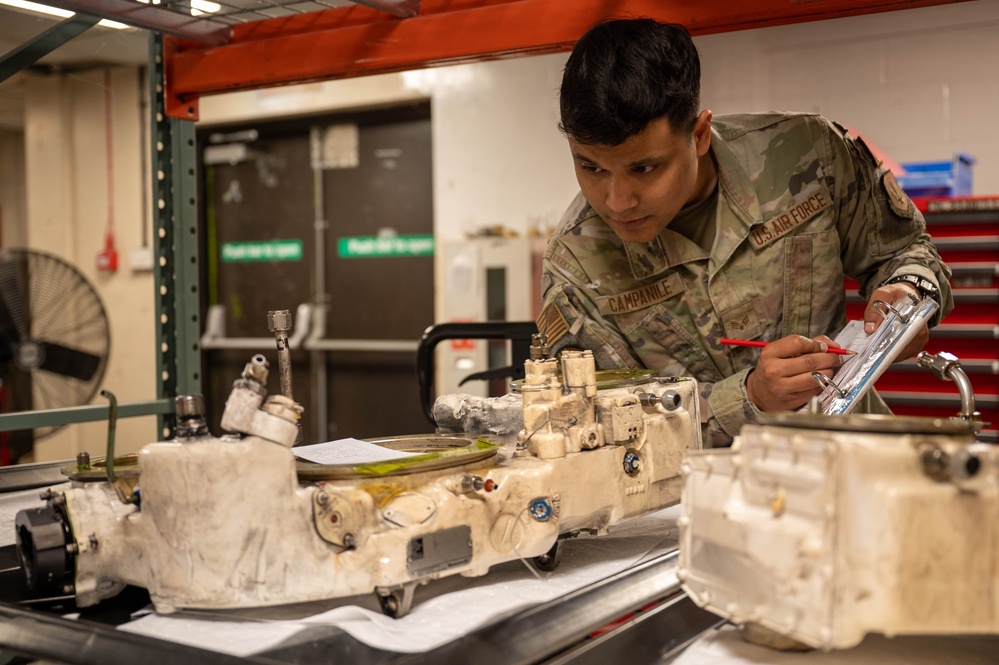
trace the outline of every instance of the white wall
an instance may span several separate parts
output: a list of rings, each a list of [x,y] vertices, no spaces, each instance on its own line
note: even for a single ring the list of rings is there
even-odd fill
[[[716,113],[774,110],[817,111],[863,133],[897,162],[949,160],[955,151],[965,151],[979,159],[974,168],[974,194],[999,194],[999,1],[979,1],[742,32],[698,37],[696,41],[702,58],[702,101]]]
[[[105,69],[97,69],[70,75],[34,76],[25,79],[25,120],[24,135],[26,212],[21,227],[25,232],[23,245],[59,256],[76,267],[99,292],[109,319],[111,339],[110,357],[102,386],[115,394],[119,402],[145,401],[156,397],[155,369],[154,288],[152,272],[131,270],[128,253],[142,243],[143,229],[150,217],[143,209],[142,193],[144,188],[140,118],[141,95],[138,68],[115,68],[111,71],[111,106],[106,105]],[[35,461],[70,458],[81,450],[102,455],[106,444],[107,423],[101,422],[65,427],[35,444]],[[155,416],[119,420],[117,428],[118,451],[128,453],[157,438]],[[113,224],[119,256],[119,270],[114,273],[97,271],[96,256],[103,247],[109,216],[109,203],[113,203]],[[108,155],[106,122],[108,112],[112,123],[111,159]],[[109,198],[109,178],[113,186],[113,198]],[[92,403],[108,403],[96,396]]]

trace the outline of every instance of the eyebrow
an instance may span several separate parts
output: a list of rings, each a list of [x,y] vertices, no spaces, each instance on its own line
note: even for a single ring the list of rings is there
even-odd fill
[[[629,169],[642,166],[646,166],[650,164],[659,163],[666,161],[668,157],[665,155],[652,155],[643,159],[632,162],[628,164],[624,167]],[[603,168],[597,161],[591,158],[574,151],[572,153],[573,158],[581,161],[588,162],[601,168]]]

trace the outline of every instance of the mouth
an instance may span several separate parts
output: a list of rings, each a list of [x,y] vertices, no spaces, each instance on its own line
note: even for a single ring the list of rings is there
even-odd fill
[[[641,217],[624,220],[612,218],[612,223],[623,228],[633,228],[639,226],[649,219],[648,215]]]

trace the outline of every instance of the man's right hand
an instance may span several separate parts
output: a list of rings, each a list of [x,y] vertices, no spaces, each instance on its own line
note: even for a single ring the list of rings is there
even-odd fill
[[[746,381],[746,392],[749,399],[759,410],[766,412],[794,410],[804,405],[811,397],[820,393],[821,389],[811,373],[817,371],[831,378],[840,365],[842,356],[826,352],[830,347],[835,348],[840,346],[827,337],[821,336],[812,339],[799,335],[792,335],[774,341],[763,348],[757,366],[749,374]]]

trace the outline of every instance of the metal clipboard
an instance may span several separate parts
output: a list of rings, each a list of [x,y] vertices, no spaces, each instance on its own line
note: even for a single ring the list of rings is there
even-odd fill
[[[939,306],[933,299],[908,295],[891,304],[878,300],[875,305],[884,318],[881,324],[870,336],[859,337],[851,344],[844,345],[857,353],[846,359],[831,379],[817,371],[811,374],[824,391],[798,411],[816,412],[813,402],[818,399],[817,412],[827,414],[849,414],[860,400],[894,361],[923,325],[927,325]]]

